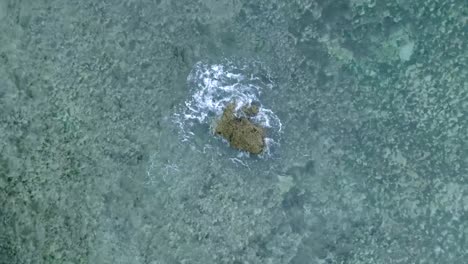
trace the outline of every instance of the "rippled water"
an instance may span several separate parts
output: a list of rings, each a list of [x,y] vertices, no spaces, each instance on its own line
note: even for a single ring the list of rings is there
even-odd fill
[[[116,1],[0,0],[0,264],[7,263],[234,263],[304,264],[341,263],[468,263],[468,165],[467,8],[464,0],[375,1],[371,0],[250,1],[246,0],[166,0]],[[235,101],[238,108],[253,103],[261,107],[254,121],[266,127],[268,148],[261,156],[242,153],[211,132],[226,104]]]

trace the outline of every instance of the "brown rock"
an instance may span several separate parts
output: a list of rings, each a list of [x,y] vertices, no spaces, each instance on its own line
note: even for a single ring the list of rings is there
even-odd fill
[[[258,114],[259,110],[259,107],[255,105],[249,105],[251,106],[246,106],[242,109],[245,115],[249,117],[252,117]]]
[[[243,117],[237,117],[235,114],[235,103],[230,103],[225,109],[222,116],[215,129],[215,133],[222,136],[230,143],[231,147],[255,154],[260,154],[263,150],[265,146],[264,138],[265,134],[264,128],[252,122],[249,118]],[[258,106],[256,112],[258,114]]]

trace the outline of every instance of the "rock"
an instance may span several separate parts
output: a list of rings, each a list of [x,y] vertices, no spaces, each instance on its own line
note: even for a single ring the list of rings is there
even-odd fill
[[[244,106],[242,110],[247,117],[252,117],[258,114],[259,110],[259,107],[255,105],[251,105],[249,106]]]
[[[225,109],[222,116],[215,129],[215,133],[223,137],[229,141],[231,147],[241,150],[249,152],[253,154],[260,154],[263,150],[265,146],[265,133],[264,128],[252,122],[249,118],[257,114],[259,110],[257,106],[251,106],[243,109],[243,111],[247,117],[237,117],[235,114],[235,103],[230,103]]]

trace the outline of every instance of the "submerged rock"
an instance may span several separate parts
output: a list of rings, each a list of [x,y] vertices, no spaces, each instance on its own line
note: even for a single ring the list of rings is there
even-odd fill
[[[265,133],[264,128],[252,122],[249,118],[258,114],[259,108],[256,106],[245,107],[242,109],[246,117],[243,116],[239,117],[235,115],[235,110],[236,106],[235,103],[229,103],[225,109],[222,116],[215,129],[215,133],[223,137],[229,141],[231,147],[241,150],[249,152],[253,154],[260,154],[263,150],[265,146]]]

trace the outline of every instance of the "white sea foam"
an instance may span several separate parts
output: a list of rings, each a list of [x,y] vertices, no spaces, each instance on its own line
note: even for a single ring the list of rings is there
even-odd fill
[[[210,126],[215,120],[221,116],[226,105],[232,102],[236,102],[236,110],[248,105],[255,104],[259,106],[259,112],[253,119],[253,121],[267,128],[267,148],[264,155],[270,155],[270,148],[275,145],[278,145],[282,127],[280,120],[271,109],[267,108],[262,102],[262,94],[266,93],[274,87],[273,83],[267,73],[259,74],[253,74],[255,66],[238,66],[230,62],[226,62],[222,64],[209,64],[202,62],[198,62],[194,66],[187,79],[190,97],[185,102],[180,112],[175,114],[175,121],[179,127],[183,141],[192,141],[192,137],[196,136],[195,126],[200,124]]]

